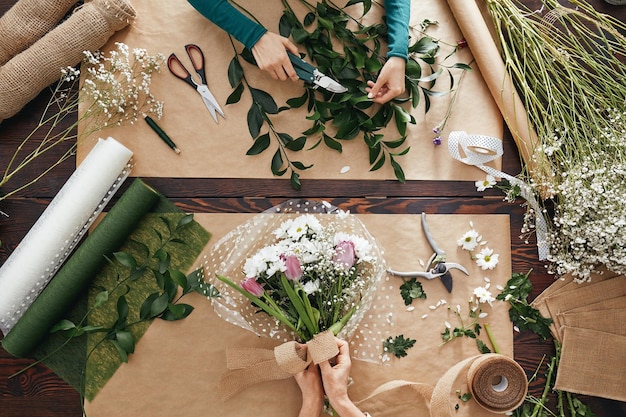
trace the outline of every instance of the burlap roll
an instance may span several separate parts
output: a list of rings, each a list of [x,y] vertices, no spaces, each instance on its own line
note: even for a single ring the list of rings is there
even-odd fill
[[[505,356],[491,354],[481,356],[472,363],[468,373],[469,387],[473,397],[482,407],[495,413],[507,413],[519,407],[524,401],[527,391],[527,380],[523,368],[515,361]]]
[[[484,415],[484,411],[497,414],[506,414],[519,407],[523,402],[527,393],[527,379],[523,368],[511,358],[498,354],[485,354],[471,357],[457,363],[444,374],[434,387],[427,384],[401,380],[390,381],[380,386],[364,399],[356,403],[363,409],[375,413],[382,412],[391,405],[398,403],[397,394],[401,393],[408,394],[412,404],[427,403],[430,417],[474,417],[478,415]],[[458,396],[459,388],[463,393],[468,388],[472,395],[472,399],[460,407]],[[382,402],[380,396],[384,396]]]
[[[5,63],[18,53],[26,49],[55,27],[62,18],[78,0],[18,0],[0,19],[0,66]]]
[[[29,48],[12,58],[0,70],[0,121],[14,115],[26,104],[33,99],[45,88],[60,78],[62,68],[76,65],[81,62],[85,50],[93,51],[102,47],[114,33],[128,25],[136,13],[128,0],[94,0],[85,4],[74,12],[68,19],[37,41]]]

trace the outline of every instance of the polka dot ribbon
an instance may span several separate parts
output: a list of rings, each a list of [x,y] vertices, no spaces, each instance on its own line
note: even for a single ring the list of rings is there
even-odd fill
[[[535,212],[535,225],[539,260],[546,260],[549,253],[549,246],[547,238],[548,234],[548,230],[546,222],[535,196],[530,186],[519,179],[486,165],[484,165],[503,155],[502,141],[497,138],[481,135],[469,135],[463,131],[452,131],[448,138],[448,149],[451,156],[455,159],[467,165],[475,166],[493,177],[506,179],[513,185],[518,186],[521,191],[521,195]]]

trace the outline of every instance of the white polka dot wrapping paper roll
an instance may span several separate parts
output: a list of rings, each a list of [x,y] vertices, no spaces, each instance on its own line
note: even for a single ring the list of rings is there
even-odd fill
[[[0,331],[6,335],[51,279],[113,195],[130,173],[130,162],[133,152],[111,137],[107,139],[100,139],[64,185],[20,243],[0,269]]]

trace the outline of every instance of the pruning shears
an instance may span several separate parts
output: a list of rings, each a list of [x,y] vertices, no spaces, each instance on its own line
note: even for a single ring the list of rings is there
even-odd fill
[[[410,278],[424,278],[428,280],[439,278],[449,293],[452,291],[453,283],[453,279],[450,270],[454,269],[458,269],[466,275],[470,275],[465,267],[460,264],[446,261],[446,254],[436,243],[429,229],[426,219],[426,214],[422,212],[421,216],[422,228],[427,240],[433,251],[433,253],[426,264],[425,271],[402,272],[388,269],[387,272],[395,276]]]
[[[319,71],[315,66],[305,61],[301,58],[287,51],[290,60],[298,77],[308,83],[312,84],[315,88],[320,87],[328,91],[335,93],[345,93],[348,89],[338,82]]]

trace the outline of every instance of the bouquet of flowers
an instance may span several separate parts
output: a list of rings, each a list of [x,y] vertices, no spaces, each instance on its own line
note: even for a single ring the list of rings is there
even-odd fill
[[[277,209],[277,213],[263,213],[235,229],[216,244],[204,263],[205,274],[212,273],[212,283],[220,292],[221,297],[211,299],[218,315],[224,319],[258,334],[278,339],[307,342],[317,334],[328,331],[345,338],[350,336],[371,304],[376,286],[385,270],[382,252],[363,224],[354,216],[323,204],[308,202],[301,204],[292,202]]]

